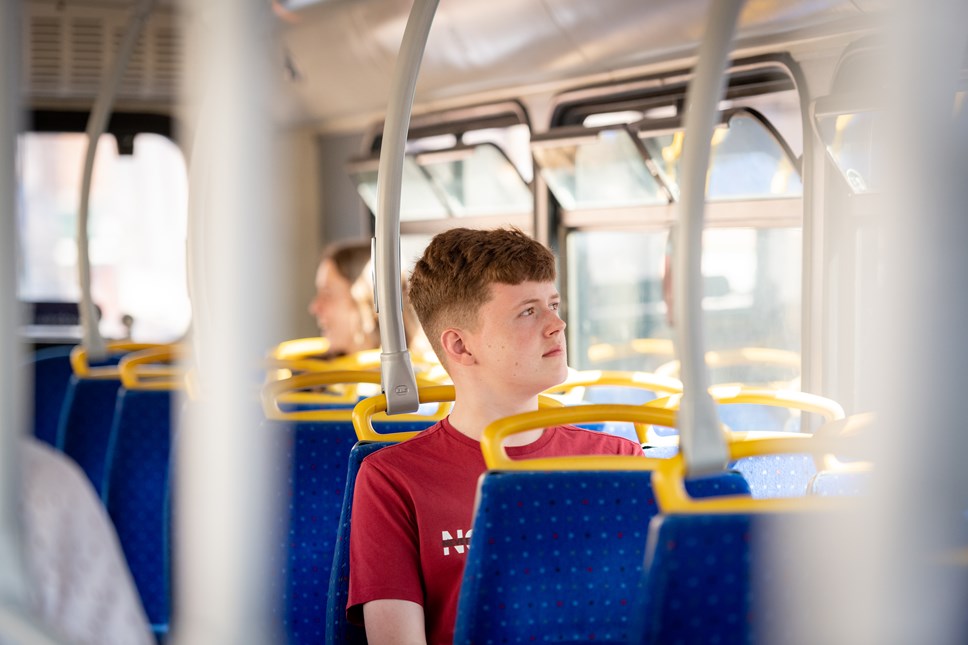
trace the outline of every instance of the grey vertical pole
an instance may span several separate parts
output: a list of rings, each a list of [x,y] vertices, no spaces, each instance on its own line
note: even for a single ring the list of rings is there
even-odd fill
[[[711,4],[694,76],[688,88],[678,233],[675,250],[674,291],[675,345],[680,361],[684,392],[678,418],[681,448],[688,472],[694,474],[722,470],[727,460],[727,452],[715,404],[708,393],[709,377],[705,363],[705,346],[702,330],[702,309],[703,283],[701,271],[702,240],[706,181],[713,130],[724,85],[730,47],[743,0],[714,0]]]
[[[20,100],[21,30],[21,3],[17,0],[3,0],[0,4],[0,642],[9,642],[38,644],[55,642],[32,616],[30,582],[25,566],[25,547],[23,543],[23,529],[19,507],[22,483],[21,458],[21,440],[26,431],[26,412],[23,395],[28,391],[20,377],[24,357],[19,337],[21,311],[17,297],[16,261],[19,254],[18,246],[15,159],[22,106]]]
[[[405,31],[396,65],[381,148],[378,176],[378,197],[376,223],[375,261],[377,301],[380,320],[382,381],[389,415],[416,411],[419,405],[415,378],[406,345],[402,315],[402,297],[400,279],[400,259],[399,230],[403,160],[417,78],[427,39],[439,0],[415,0]]]
[[[106,353],[105,343],[99,332],[95,307],[92,299],[88,231],[90,193],[97,145],[101,135],[106,129],[112,106],[135,45],[143,32],[145,24],[157,0],[141,0],[134,8],[109,71],[102,80],[98,95],[89,117],[86,133],[88,139],[83,170],[77,224],[78,267],[81,298],[80,311],[84,345],[90,358],[96,360],[104,357]]]
[[[968,4],[962,0],[887,3],[892,8],[883,82],[889,93],[880,140],[888,157],[879,159],[887,172],[879,221],[882,254],[878,263],[881,288],[875,291],[873,307],[881,324],[869,334],[882,361],[858,366],[858,374],[876,384],[876,403],[880,422],[870,444],[877,459],[872,498],[859,515],[866,520],[856,536],[863,536],[858,552],[878,559],[868,567],[867,592],[872,600],[864,631],[873,642],[964,643],[966,580],[963,567],[938,567],[945,555],[965,548],[965,512],[968,507],[968,473],[963,462],[968,451],[963,386],[968,347],[964,340],[968,317],[968,269],[965,165],[968,160],[966,132],[952,117],[968,44]]]
[[[23,350],[18,338],[21,314],[16,292],[16,261],[18,250],[15,162],[17,139],[20,123],[20,3],[15,0],[6,0],[0,16],[0,75],[0,197],[0,295],[4,301],[0,305],[0,392],[0,532],[0,594],[6,600],[24,600],[27,595],[27,582],[23,567],[22,525],[17,507],[22,479],[20,465],[20,438],[25,432],[24,390],[18,367],[23,363]]]
[[[265,351],[273,344],[281,313],[279,269],[284,261],[277,212],[275,145],[272,102],[280,94],[274,83],[282,78],[280,50],[273,43],[274,22],[266,3],[225,0],[198,3],[187,0],[181,6],[186,15],[191,76],[186,85],[186,114],[194,115],[189,201],[191,263],[189,277],[194,310],[192,364],[199,398],[188,405],[187,423],[177,431],[173,504],[175,513],[173,643],[252,644],[282,642],[280,613],[272,602],[280,598],[273,559],[282,512],[275,493],[282,475],[274,471],[279,462],[270,433],[262,428],[258,397]]]

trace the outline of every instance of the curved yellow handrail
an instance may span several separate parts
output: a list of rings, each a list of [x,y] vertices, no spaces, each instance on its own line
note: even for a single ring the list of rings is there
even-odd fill
[[[344,370],[362,370],[381,371],[381,351],[377,349],[365,350],[332,358],[323,358],[329,346],[328,340],[322,337],[290,340],[281,343],[271,350],[265,361],[267,372],[267,382],[282,380],[299,373]],[[449,378],[432,352],[419,353],[411,351],[411,362],[417,374],[437,383],[445,383]]]
[[[308,338],[291,339],[280,343],[270,350],[269,354],[270,358],[281,360],[296,360],[306,358],[323,356],[330,350],[330,343],[328,339],[324,337],[306,337]]]
[[[843,408],[836,401],[822,396],[791,390],[779,390],[733,384],[711,386],[709,393],[716,402],[723,405],[738,404],[749,404],[788,408],[822,415],[827,422],[843,419],[846,415]],[[646,405],[671,409],[678,409],[682,397],[680,393],[649,401]]]
[[[872,427],[875,417],[872,412],[855,414],[842,418],[830,421],[822,425],[814,434],[822,438],[833,437],[844,437],[853,438],[868,430]],[[867,462],[842,462],[833,454],[823,455],[823,461],[821,470],[835,472],[852,472],[869,469],[871,465]]]
[[[87,348],[79,345],[73,348],[70,355],[70,362],[74,375],[79,378],[92,379],[120,379],[119,367],[114,365],[90,367]],[[126,341],[109,341],[106,345],[108,354],[114,355],[159,347],[158,343],[137,343]]]
[[[179,390],[185,388],[185,369],[173,363],[181,359],[186,351],[182,345],[172,344],[155,347],[131,353],[122,358],[118,366],[122,387],[131,390]]]
[[[845,418],[845,413],[841,405],[828,398],[804,392],[788,390],[776,390],[732,384],[713,386],[708,390],[716,403],[721,405],[742,404],[749,404],[788,408],[821,415],[827,423]],[[678,410],[682,395],[675,394],[648,402],[646,406]],[[646,431],[646,440],[642,443],[655,443],[657,439],[648,427]],[[816,458],[816,467],[821,470],[830,455]],[[767,436],[760,432],[756,436]]]
[[[708,368],[715,368],[751,364],[762,364],[795,369],[799,375],[801,363],[800,354],[794,351],[772,348],[747,347],[727,350],[712,350],[705,353],[705,361]],[[680,360],[672,360],[658,367],[654,370],[656,374],[674,377],[678,377],[680,368]]]
[[[562,383],[546,390],[543,394],[554,394],[563,393],[578,387],[603,386],[620,386],[673,394],[682,392],[682,383],[679,379],[647,372],[629,371],[615,371],[586,370],[573,373]]]
[[[698,513],[709,514],[787,512],[830,510],[843,507],[844,501],[835,499],[811,497],[754,499],[747,496],[735,495],[710,498],[693,499],[687,492],[685,486],[685,461],[680,453],[668,458],[660,460],[654,471],[652,479],[653,488],[660,511],[667,514],[678,513]],[[797,434],[786,437],[756,438],[747,437],[731,438],[727,443],[731,461],[751,457],[780,454],[799,454],[808,453],[817,456],[833,453],[841,453],[852,448],[843,441],[809,435]]]
[[[610,343],[598,343],[590,345],[587,351],[587,359],[593,363],[626,358],[631,356],[642,355],[667,356],[671,357],[675,355],[673,342],[669,339],[653,338],[637,338],[623,344],[617,345]]]
[[[348,408],[340,409],[285,411],[280,407],[281,403],[305,402],[310,403],[332,402],[336,397],[322,399],[320,393],[300,392],[309,388],[332,385],[369,383],[378,385],[382,382],[380,372],[345,370],[333,370],[332,371],[305,373],[296,375],[280,381],[273,381],[263,385],[262,396],[262,404],[266,418],[276,420],[305,421],[348,421],[353,419],[352,410]],[[407,414],[384,418],[395,421],[437,421],[448,414],[450,406],[441,405],[433,415]],[[435,383],[417,377],[418,386],[429,386]],[[354,387],[353,398],[347,400],[356,402],[356,391]],[[302,398],[294,395],[305,394]]]
[[[489,469],[500,470],[615,470],[650,469],[658,459],[628,456],[591,456],[587,455],[518,460],[510,459],[503,444],[508,436],[526,431],[558,425],[607,421],[629,422],[638,424],[674,426],[676,422],[675,411],[636,405],[614,404],[595,404],[546,409],[524,413],[500,419],[490,424],[484,429],[481,440],[481,446],[485,461]]]
[[[387,441],[400,442],[416,436],[418,432],[379,433],[374,430],[372,423],[374,416],[386,411],[386,399],[384,394],[361,400],[353,410],[353,421],[359,441]],[[453,385],[432,385],[427,387],[419,387],[418,394],[420,403],[443,402],[453,402],[455,397],[455,389]],[[561,408],[562,404],[554,399],[543,395],[538,395],[539,408]],[[404,415],[395,415],[391,417],[384,417],[389,420],[401,419]]]

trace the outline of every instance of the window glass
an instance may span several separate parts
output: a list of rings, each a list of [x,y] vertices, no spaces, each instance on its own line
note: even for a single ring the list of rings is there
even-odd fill
[[[579,369],[610,369],[651,371],[670,360],[667,345],[645,343],[645,339],[670,339],[672,335],[662,281],[675,278],[667,273],[668,232],[664,231],[575,231],[568,234],[569,281],[569,364]],[[704,326],[706,349],[722,351],[748,347],[768,348],[800,352],[801,231],[797,228],[709,228],[703,234]],[[789,366],[725,366],[712,374],[712,382],[772,382],[796,379]]]
[[[707,183],[707,200],[795,197],[802,195],[802,184],[790,156],[769,130],[756,118],[745,112],[733,114],[727,125],[718,126],[713,133]],[[661,175],[677,199],[679,194],[680,168],[684,137],[681,131],[654,135],[644,131],[640,136]]]
[[[131,337],[137,341],[168,342],[184,334],[190,319],[186,272],[187,173],[182,153],[172,141],[159,135],[143,133],[135,137],[133,155],[119,155],[114,137],[104,134],[97,145],[90,201],[89,242],[92,298],[101,311],[100,332],[107,338],[127,337],[126,315],[132,317]],[[23,257],[18,279],[18,295],[23,301],[79,301],[80,293],[77,262],[76,227],[83,162],[87,144],[86,135],[79,133],[24,133],[19,139],[20,234]]]
[[[629,132],[623,128],[603,130],[593,136],[537,142],[531,148],[544,178],[559,204],[568,210],[667,204],[668,198],[648,169]]]
[[[865,193],[881,189],[882,176],[883,169],[879,167],[878,158],[873,145],[878,128],[879,114],[873,111],[858,111],[860,112],[831,115],[826,115],[817,118],[818,128],[826,149],[854,193]]]
[[[416,160],[443,194],[452,213],[456,216],[498,215],[533,212],[533,196],[531,190],[508,158],[493,144],[486,143],[469,148],[461,148],[448,151],[418,155]]]
[[[428,177],[417,165],[411,155],[404,156],[401,184],[400,209],[400,221],[436,219],[448,218],[448,213],[444,205],[442,197],[437,194]],[[357,186],[358,192],[373,215],[377,213],[377,191],[378,161],[373,161],[351,171],[351,175]]]

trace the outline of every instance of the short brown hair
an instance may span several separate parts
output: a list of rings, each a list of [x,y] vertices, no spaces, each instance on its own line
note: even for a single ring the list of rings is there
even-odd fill
[[[494,283],[516,285],[526,281],[550,282],[556,279],[555,258],[551,251],[516,228],[487,230],[456,228],[439,234],[434,237],[414,267],[410,279],[409,295],[418,317],[435,352],[441,359],[440,334],[448,325],[455,324],[471,327],[476,325],[478,309],[491,298],[490,286]]]

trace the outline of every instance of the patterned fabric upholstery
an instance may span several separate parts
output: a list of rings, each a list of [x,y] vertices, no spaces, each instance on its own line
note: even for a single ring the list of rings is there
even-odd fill
[[[810,455],[784,454],[752,457],[738,460],[729,466],[742,474],[748,482],[754,498],[795,497],[804,495],[811,478],[816,474],[816,467],[813,459]]]
[[[72,371],[70,363],[70,346],[40,349],[27,364],[28,372],[24,377],[31,378],[29,371],[32,370],[33,390],[33,431],[35,437],[53,446],[57,445],[58,425]]]
[[[120,381],[113,379],[82,379],[72,376],[69,384],[62,414],[59,422],[57,447],[79,464],[92,483],[98,495],[102,497],[108,446],[113,423]]]
[[[285,612],[283,619],[289,643],[323,643],[325,632],[324,622],[329,576],[346,480],[346,463],[357,438],[351,422],[302,422],[266,421],[266,429],[277,434],[285,446],[285,461],[289,468],[288,489],[282,490],[288,499],[288,530],[282,534],[285,541],[286,565],[285,587],[283,593]]]
[[[810,482],[810,494],[824,496],[855,496],[864,494],[870,484],[870,473],[864,472],[841,472],[819,471]]]
[[[357,645],[367,643],[363,629],[349,623],[346,617],[346,604],[348,600],[349,570],[349,541],[353,496],[357,474],[363,459],[368,455],[390,444],[389,442],[362,442],[355,445],[350,454],[346,475],[342,506],[336,538],[336,544],[329,581],[329,588],[326,612],[325,641],[318,641],[333,644]]]
[[[765,577],[771,574],[755,565],[769,535],[776,533],[775,516],[729,515],[682,515],[660,516],[653,520],[647,547],[642,642],[669,645],[700,643],[714,643],[725,645],[775,641],[765,636],[783,634],[787,628],[780,609],[789,584],[768,584],[768,579],[754,580],[750,572],[759,570]],[[769,589],[769,593],[756,593],[759,588]]]
[[[657,512],[649,472],[509,472],[488,474],[483,478],[459,603],[455,643],[493,644],[512,642],[636,642],[639,636],[635,607],[640,588],[649,521]],[[745,482],[737,472],[692,480],[687,486],[692,495],[699,497],[750,492]]]
[[[116,529],[131,572],[153,630],[160,635],[167,632],[170,614],[170,552],[168,540],[169,528],[169,477],[171,446],[172,393],[168,391],[130,391],[122,388],[118,395],[117,414],[113,425],[109,447],[103,499]]]

